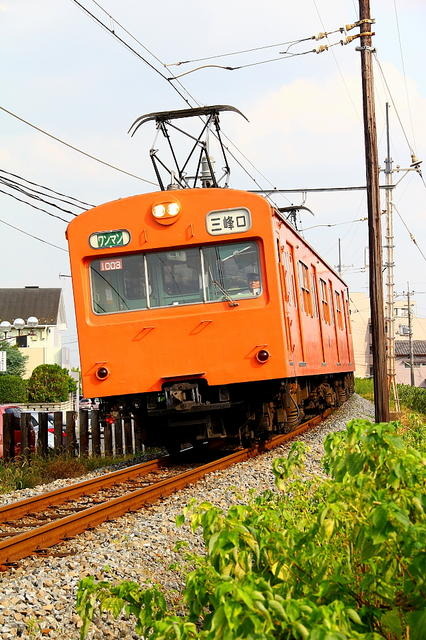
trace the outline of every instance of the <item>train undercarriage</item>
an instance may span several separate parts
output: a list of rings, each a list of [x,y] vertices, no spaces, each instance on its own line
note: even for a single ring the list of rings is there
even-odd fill
[[[201,447],[212,446],[227,448],[245,446],[268,439],[274,435],[292,431],[302,422],[330,408],[338,407],[346,401],[354,391],[354,380],[352,372],[331,375],[275,380],[210,387],[204,379],[175,380],[165,384],[161,392],[102,398],[100,406],[101,419],[113,420],[119,417],[136,416],[142,425],[144,446],[163,446],[170,452],[176,452],[185,446]]]

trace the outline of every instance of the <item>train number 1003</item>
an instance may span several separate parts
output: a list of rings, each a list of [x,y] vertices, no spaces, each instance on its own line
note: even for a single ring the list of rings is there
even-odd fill
[[[100,270],[103,271],[107,271],[120,270],[123,268],[122,265],[122,260],[120,259],[115,259],[113,260],[104,260],[100,261]]]

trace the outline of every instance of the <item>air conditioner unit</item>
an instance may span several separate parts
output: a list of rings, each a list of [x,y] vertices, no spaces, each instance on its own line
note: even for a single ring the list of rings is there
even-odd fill
[[[401,327],[400,325],[399,331],[400,335],[404,335],[409,336],[410,334],[410,329],[408,326],[402,325]]]

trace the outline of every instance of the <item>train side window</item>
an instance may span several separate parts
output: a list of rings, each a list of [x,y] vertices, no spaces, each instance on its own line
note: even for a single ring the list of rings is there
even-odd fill
[[[295,295],[294,284],[293,269],[292,256],[289,249],[289,245],[288,244],[284,254],[284,263],[288,301],[290,305],[295,306]]]
[[[312,309],[312,299],[311,295],[310,284],[309,269],[303,262],[299,261],[298,263],[299,269],[299,284],[301,288],[302,292],[303,308],[305,312],[309,315],[313,316]]]
[[[343,329],[342,306],[341,308],[341,296],[339,292],[335,291],[336,309],[336,311],[337,325],[339,329]]]
[[[346,314],[346,321],[348,330],[350,334],[352,333],[351,324],[350,309],[348,296],[348,292],[346,292],[346,297],[344,297],[345,308]]]
[[[316,277],[316,273],[315,269],[313,269],[312,278],[312,288],[314,307],[314,314],[317,318],[319,314],[318,295]]]
[[[330,308],[328,298],[327,284],[324,280],[320,278],[320,287],[321,299],[322,315],[323,319],[327,324],[331,324],[330,319]]]

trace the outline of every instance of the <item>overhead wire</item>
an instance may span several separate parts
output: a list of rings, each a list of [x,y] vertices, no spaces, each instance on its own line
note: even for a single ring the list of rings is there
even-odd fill
[[[409,235],[411,240],[415,245],[425,261],[426,261],[426,255],[418,244],[416,239],[414,235],[413,235],[398,209],[398,208],[394,203],[392,207],[396,210],[398,215],[407,231]]]
[[[331,52],[335,63],[339,73],[347,94],[357,117],[361,123],[362,119],[354,100],[352,96],[345,78],[343,72],[335,55],[333,49]],[[312,0],[318,17],[324,31],[326,31],[324,23],[317,4],[316,0]]]
[[[31,198],[44,203],[61,211],[69,214],[76,217],[78,214],[68,209],[66,209],[39,196],[32,192],[24,188],[15,181],[12,181],[0,176],[0,184],[9,187],[7,188],[13,189]]]
[[[384,83],[390,99],[394,108],[397,118],[406,141],[410,151],[411,155],[415,155],[413,147],[411,144],[403,124],[396,105],[388,83],[381,64],[377,56],[377,52],[373,50],[373,56],[376,62],[378,67]]]
[[[416,147],[416,143],[414,129],[412,113],[409,96],[405,66],[400,29],[399,22],[396,0],[394,0],[394,8],[395,18],[397,29],[399,46],[402,68],[404,79],[404,84],[406,97],[411,129],[414,144]]]
[[[204,61],[208,60],[215,59],[248,53],[255,52],[262,50],[279,47],[285,45],[289,45],[291,46],[303,42],[308,41],[314,38],[314,35],[309,37],[301,38],[300,39],[262,46],[241,50],[220,54],[191,59],[177,62],[173,63],[167,63],[166,67],[176,66],[180,66],[185,64]]]
[[[285,60],[289,58],[306,55],[310,53],[319,53],[315,48],[310,50],[284,55],[278,57],[256,62],[244,64],[233,67],[229,66],[217,65],[203,65],[182,73],[174,76],[175,79],[177,79],[190,74],[197,71],[208,68],[216,68],[229,71],[234,71],[244,69],[250,67],[257,66],[270,63],[272,62]],[[340,44],[340,42],[336,42],[327,46],[327,49],[333,46]],[[173,80],[170,77],[169,80]]]
[[[20,198],[10,193],[0,189],[0,193],[2,193],[18,201],[28,205],[29,206],[35,209],[43,212],[50,216],[58,219],[68,224],[69,222],[70,221],[62,217],[52,213],[46,210]]]
[[[9,110],[4,107],[0,106],[0,110],[8,114],[27,125],[69,148],[103,165],[111,168],[122,173],[152,185],[157,186],[155,183],[136,174],[129,172],[88,153],[69,143],[52,134],[28,121]]]
[[[155,59],[171,73],[167,68],[166,64],[161,60],[122,25],[95,0],[91,1],[99,8],[116,24],[122,29],[136,42]],[[176,84],[179,84],[181,87],[194,103],[200,106],[200,102],[194,97],[190,93],[184,86],[178,78],[176,82],[168,81],[166,76],[157,70],[156,72],[165,79],[168,83],[189,106],[193,106],[189,100],[177,89]],[[222,135],[247,162],[272,186],[274,186],[272,182],[260,171],[230,139],[222,130]],[[104,23],[93,15],[87,8],[83,7],[78,0],[70,0],[84,9],[85,13],[92,17],[100,25],[114,37],[118,37],[113,29],[109,29]],[[258,182],[236,157],[228,147],[223,146],[237,164],[256,185],[260,188],[262,187]],[[145,62],[145,58],[137,53],[129,44],[124,45],[136,54],[138,58]],[[150,68],[156,68],[152,64],[146,61]],[[118,38],[122,44],[126,44],[122,38]],[[212,134],[217,137],[213,131]]]
[[[16,230],[25,235],[26,235],[43,243],[51,246],[67,253],[68,253],[68,250],[55,244],[48,241],[32,234],[1,219],[0,218],[0,223],[1,223]]]
[[[368,220],[368,217],[364,217],[357,219],[343,222],[326,224],[327,223],[315,225],[314,226],[306,227],[302,230],[306,231],[320,227],[333,227],[342,225],[351,224],[356,222],[360,222]]]
[[[29,180],[19,175],[5,170],[0,168],[0,173],[4,173],[11,176],[30,184],[55,194],[59,196],[63,196],[64,198],[63,202],[67,202],[69,204],[74,204],[69,200],[74,200],[75,202],[80,203],[72,206],[77,206],[82,209],[86,207],[95,207],[96,205],[88,203],[72,196],[67,195],[35,182]],[[57,199],[62,200],[62,197]],[[79,206],[83,204],[85,206]]]

